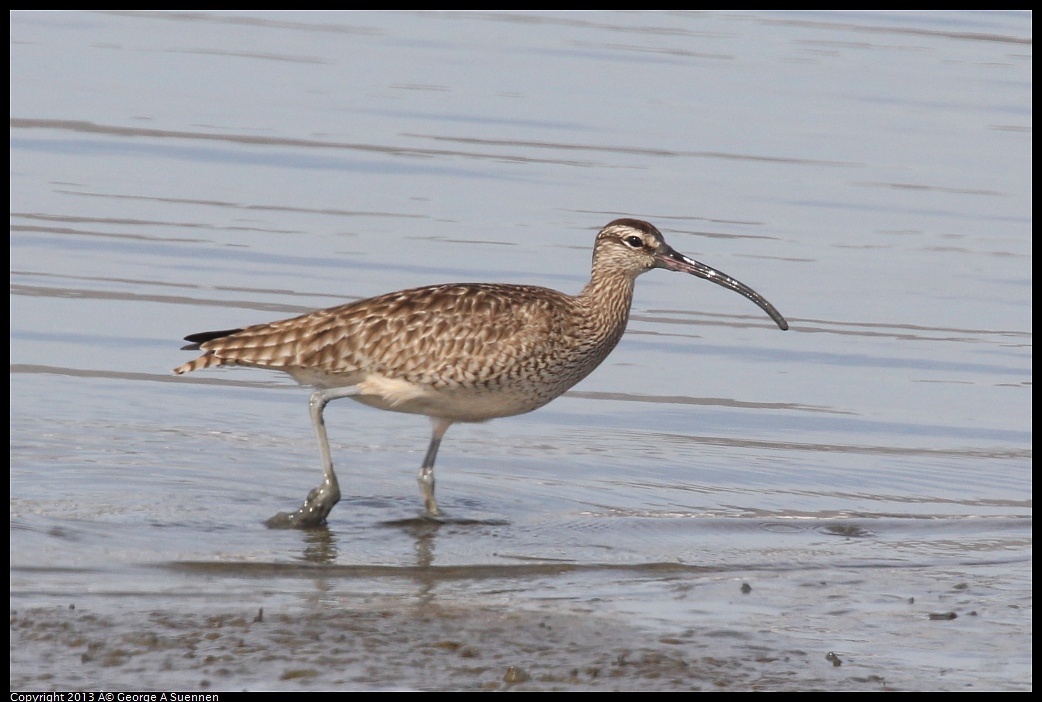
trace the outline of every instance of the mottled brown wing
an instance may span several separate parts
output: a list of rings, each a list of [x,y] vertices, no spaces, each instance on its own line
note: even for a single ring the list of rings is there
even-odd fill
[[[444,387],[462,383],[494,382],[505,374],[523,372],[534,359],[547,358],[551,349],[562,342],[562,310],[568,309],[572,298],[551,289],[487,284],[452,284],[406,290],[318,311],[299,317],[248,327],[236,333],[202,342],[199,347],[207,354],[177,369],[178,373],[223,364],[351,375],[360,372],[376,372],[386,376]]]

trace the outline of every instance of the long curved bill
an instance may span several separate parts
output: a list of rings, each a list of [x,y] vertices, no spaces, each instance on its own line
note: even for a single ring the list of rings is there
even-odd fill
[[[768,314],[775,322],[781,330],[786,330],[790,327],[784,317],[765,298],[748,286],[716,269],[682,255],[667,245],[663,243],[655,253],[655,267],[662,268],[673,271],[688,273],[717,284],[728,289],[739,293],[752,301]]]

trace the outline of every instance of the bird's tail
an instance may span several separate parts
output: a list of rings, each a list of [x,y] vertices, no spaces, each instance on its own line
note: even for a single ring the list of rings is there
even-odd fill
[[[222,361],[216,356],[211,353],[208,353],[202,356],[173,369],[174,373],[179,375],[216,366],[222,365]]]

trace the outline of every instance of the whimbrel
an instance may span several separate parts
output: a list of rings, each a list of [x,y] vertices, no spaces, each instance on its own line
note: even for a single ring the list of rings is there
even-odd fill
[[[765,311],[783,331],[789,327],[785,319],[764,297],[734,278],[674,251],[654,225],[635,219],[618,219],[605,226],[596,237],[590,282],[575,296],[536,286],[474,283],[437,285],[391,293],[284,320],[237,329],[191,334],[183,350],[202,350],[205,354],[173,370],[178,374],[226,364],[284,371],[303,384],[316,387],[309,404],[324,469],[324,481],[310,492],[298,511],[274,515],[267,523],[274,527],[309,527],[321,525],[341,495],[332,463],[323,414],[325,406],[332,400],[349,397],[376,408],[425,415],[433,421],[433,432],[418,478],[427,517],[441,514],[435,499],[434,463],[444,433],[455,422],[476,422],[530,412],[554,400],[592,372],[609,354],[625,332],[636,278],[654,267],[689,273],[744,295]]]

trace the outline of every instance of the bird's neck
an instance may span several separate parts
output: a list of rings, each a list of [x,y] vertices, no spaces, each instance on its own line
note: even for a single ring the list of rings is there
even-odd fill
[[[633,296],[635,279],[628,275],[607,273],[595,269],[589,282],[577,297],[577,301],[587,319],[605,337],[610,337],[612,346],[621,338],[627,323]]]

